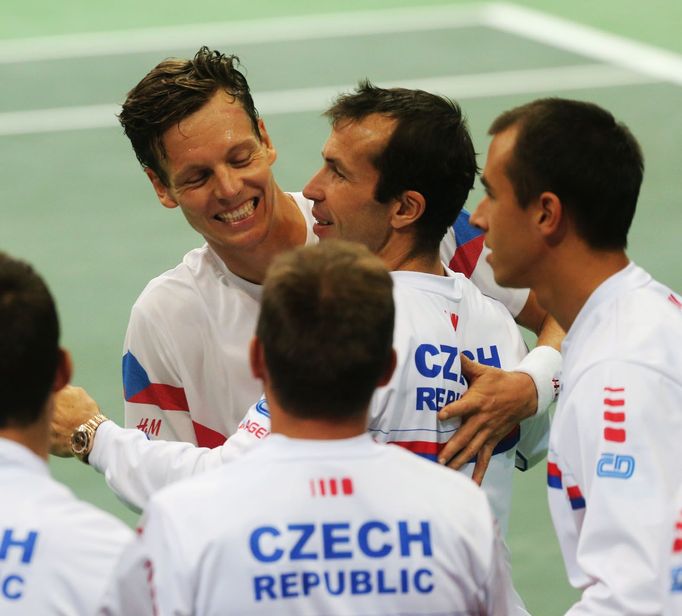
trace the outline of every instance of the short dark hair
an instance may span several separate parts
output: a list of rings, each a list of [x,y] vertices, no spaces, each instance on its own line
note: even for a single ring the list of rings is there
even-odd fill
[[[23,427],[34,423],[39,419],[54,382],[59,359],[59,326],[55,303],[45,283],[29,264],[15,259],[4,253],[0,253],[0,389],[2,396],[0,407],[0,427],[15,426]]]
[[[422,194],[426,202],[425,212],[415,224],[416,238],[416,252],[430,252],[437,249],[448,227],[454,223],[472,188],[478,171],[474,147],[460,107],[450,99],[420,90],[397,88],[386,89],[377,87],[366,80],[360,82],[355,91],[338,97],[325,114],[334,126],[345,120],[358,121],[372,114],[380,114],[396,120],[396,126],[384,150],[372,161],[379,172],[379,178],[375,191],[375,199],[382,203],[398,197],[406,190],[413,190]]]
[[[250,119],[255,135],[261,139],[258,123],[259,116],[254,104],[248,83],[243,73],[237,68],[240,64],[237,56],[223,54],[204,46],[196,54],[192,60],[173,58],[166,59],[154,68],[129,92],[118,117],[141,165],[154,171],[164,184],[168,186],[168,178],[160,162],[166,155],[162,136],[167,130],[204,106],[219,89],[234,97],[243,107]]]
[[[603,250],[624,249],[627,244],[627,236],[635,211],[644,171],[643,155],[636,139],[624,124],[616,121],[612,114],[592,103],[556,98],[548,98],[534,101],[501,114],[492,124],[489,133],[494,135],[513,127],[518,131],[514,148],[506,171],[514,189],[516,197],[523,208],[544,191],[553,192],[560,198],[581,237],[593,248]]]
[[[265,279],[260,313],[256,333],[261,342],[273,390],[283,408],[290,414],[305,418],[341,419],[359,415],[364,412],[381,377],[390,364],[394,321],[394,307],[392,293],[392,280],[383,263],[364,246],[339,240],[328,240],[317,245],[300,247],[277,257],[270,266]]]

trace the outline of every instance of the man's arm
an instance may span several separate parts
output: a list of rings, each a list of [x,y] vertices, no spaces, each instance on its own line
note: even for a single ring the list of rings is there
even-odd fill
[[[237,433],[218,448],[199,448],[189,443],[165,441],[151,441],[139,430],[121,428],[111,421],[104,422],[97,429],[88,463],[105,476],[108,485],[129,507],[138,511],[144,508],[151,495],[169,484],[219,466],[240,456],[269,434],[269,415],[264,413],[263,404],[261,400],[248,411]],[[65,457],[72,455],[70,443],[71,435],[76,428],[99,413],[99,405],[81,388],[68,386],[55,395],[55,408],[52,425],[52,454]]]
[[[476,456],[476,464],[472,479],[481,483],[495,447],[511,430],[523,420],[544,413],[557,396],[558,392],[561,358],[558,349],[565,333],[556,322],[537,302],[532,292],[526,306],[519,314],[526,325],[539,328],[538,344],[512,372],[478,364],[462,356],[462,371],[469,384],[469,389],[461,399],[444,407],[439,414],[440,420],[458,416],[463,419],[463,423],[455,435],[441,451],[440,461],[458,469]],[[522,430],[520,449],[530,463],[544,456],[538,454],[538,438],[545,439],[546,430]],[[539,418],[534,420],[545,424],[547,420]],[[530,435],[528,440],[524,438],[524,432]]]
[[[553,427],[552,446],[561,454],[560,461],[564,466],[554,473],[556,478],[550,490],[550,505],[572,584],[583,589],[582,597],[567,614],[660,614],[662,610],[662,576],[666,575],[664,544],[671,507],[682,472],[679,454],[679,442],[682,434],[681,387],[669,379],[641,365],[613,361],[590,369],[571,390],[568,404],[562,407]],[[568,482],[558,471],[571,473]],[[577,547],[572,537],[577,529]],[[582,496],[582,502],[575,503],[578,496]],[[570,485],[572,478],[577,487]]]
[[[162,315],[148,313],[151,309],[145,305],[135,304],[132,310],[125,338],[122,365],[125,419],[125,427],[138,429],[153,439],[197,443],[185,389],[177,364],[177,358],[181,356],[165,330]]]

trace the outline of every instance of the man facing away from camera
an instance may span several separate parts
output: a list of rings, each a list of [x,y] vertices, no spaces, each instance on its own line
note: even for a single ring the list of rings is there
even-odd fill
[[[102,611],[107,614],[193,613],[198,614],[402,614],[467,613],[504,615],[517,613],[502,549],[485,495],[470,479],[397,448],[374,442],[366,430],[368,404],[375,388],[389,382],[396,360],[392,345],[394,310],[391,277],[380,260],[359,244],[331,241],[312,247],[301,247],[276,259],[266,276],[256,334],[249,351],[254,375],[261,379],[269,402],[273,435],[234,463],[167,488],[153,497],[144,516],[140,535],[122,559]]]
[[[124,546],[132,537],[132,532],[116,518],[78,499],[65,487],[50,477],[47,461],[50,444],[50,428],[54,395],[70,381],[72,368],[69,353],[59,346],[59,322],[53,298],[40,276],[26,263],[0,252],[0,384],[3,394],[0,416],[0,612],[4,615],[35,614],[91,614],[100,600],[108,578]]]

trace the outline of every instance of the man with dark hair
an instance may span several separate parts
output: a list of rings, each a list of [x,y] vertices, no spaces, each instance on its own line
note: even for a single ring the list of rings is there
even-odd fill
[[[564,363],[561,394],[551,430],[548,473],[550,507],[570,581],[583,591],[581,600],[570,609],[569,614],[661,614],[663,587],[669,572],[664,557],[669,555],[668,532],[671,503],[682,476],[682,459],[678,453],[682,432],[682,299],[628,259],[625,249],[643,175],[643,158],[638,143],[627,128],[606,111],[593,104],[561,99],[542,99],[504,113],[491,126],[492,141],[482,179],[487,194],[471,217],[485,232],[492,266],[499,284],[530,287],[568,333],[563,344]]]
[[[140,537],[123,557],[102,610],[108,614],[246,614],[428,614],[441,613],[516,614],[510,580],[487,500],[477,486],[464,477],[395,448],[374,443],[365,430],[367,408],[373,388],[389,382],[396,358],[391,348],[394,313],[391,278],[380,260],[358,244],[330,241],[314,247],[301,247],[274,260],[264,283],[262,307],[249,357],[255,375],[262,380],[272,414],[273,435],[265,443],[231,465],[167,488],[153,497],[143,519]],[[348,376],[359,379],[349,387]]]
[[[0,387],[4,393],[0,409],[0,492],[3,498],[0,513],[0,614],[91,614],[104,589],[106,581],[123,547],[132,537],[131,531],[115,518],[77,500],[71,492],[51,478],[46,464],[50,443],[50,428],[54,394],[68,384],[72,368],[69,354],[59,347],[59,323],[54,302],[44,282],[28,264],[0,252]]]
[[[181,440],[214,448],[234,432],[244,411],[259,397],[258,382],[250,376],[246,351],[258,309],[260,286],[267,266],[275,254],[292,247],[317,241],[313,233],[312,202],[299,193],[285,193],[277,186],[270,170],[277,154],[262,121],[258,116],[236,58],[202,48],[192,60],[169,59],[156,66],[129,94],[119,118],[163,206],[170,208],[180,207],[191,226],[205,238],[206,246],[188,253],[181,264],[151,281],[133,306],[126,337],[123,366],[127,426],[140,428],[152,438]],[[472,238],[471,228],[461,216],[455,229],[466,229],[465,238],[473,241],[461,247],[462,235],[436,219],[440,231],[429,236],[432,243],[442,241],[443,260],[464,270],[488,293],[499,297],[522,322],[538,330],[546,313],[526,291],[500,289],[482,271],[488,266],[480,257],[481,237]],[[405,171],[431,199],[445,199],[449,189],[454,204],[462,204],[475,173],[472,147],[457,140],[450,143],[449,164],[468,163],[466,181],[450,186],[439,184],[438,194],[429,192],[430,181],[438,176],[440,167],[426,168],[419,157],[381,160],[387,181],[380,186],[382,199],[394,196],[403,184],[394,181]],[[507,404],[503,404],[500,412],[520,407],[526,415],[549,404],[552,378],[539,375],[536,362],[536,380],[517,375]],[[483,382],[473,385],[479,396],[469,396],[466,410],[487,406],[490,387]],[[418,123],[410,130],[409,123],[419,117],[419,109],[396,135],[406,144],[417,133],[436,124]],[[477,446],[464,449],[462,462],[474,455]],[[490,444],[479,460],[485,461],[494,447]],[[443,152],[437,133],[428,135]],[[499,381],[493,378],[492,389],[499,389]],[[494,397],[498,400],[508,395],[497,392]]]

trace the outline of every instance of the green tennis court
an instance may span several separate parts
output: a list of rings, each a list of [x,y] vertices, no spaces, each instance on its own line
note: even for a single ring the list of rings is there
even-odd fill
[[[647,169],[638,213],[631,235],[630,256],[663,282],[682,290],[682,271],[678,264],[677,236],[682,230],[682,209],[677,205],[682,165],[682,43],[676,34],[682,19],[682,7],[673,0],[653,2],[617,1],[558,3],[548,0],[525,1],[517,4],[444,2],[422,7],[404,0],[265,3],[243,5],[228,1],[202,2],[202,12],[188,13],[186,5],[173,1],[141,5],[127,0],[108,6],[69,0],[56,5],[10,2],[0,7],[0,171],[1,201],[0,248],[30,261],[44,274],[57,298],[63,323],[63,344],[72,350],[76,366],[75,381],[90,390],[113,418],[121,420],[120,354],[130,306],[149,279],[177,263],[186,251],[202,243],[177,212],[161,208],[114,116],[128,89],[162,58],[172,55],[190,56],[203,44],[240,55],[258,106],[279,153],[274,173],[283,189],[299,190],[317,167],[328,128],[320,113],[334,96],[366,76],[380,85],[418,87],[457,98],[467,114],[482,165],[488,141],[486,127],[500,111],[540,96],[556,95],[591,100],[610,109],[629,125],[644,147]],[[515,580],[532,613],[549,616],[562,613],[577,595],[568,586],[547,510],[545,495],[545,467],[517,476],[510,540]],[[100,476],[76,462],[54,460],[52,470],[81,496],[133,523],[137,519],[110,495]],[[468,202],[472,208],[482,193],[477,189]]]

